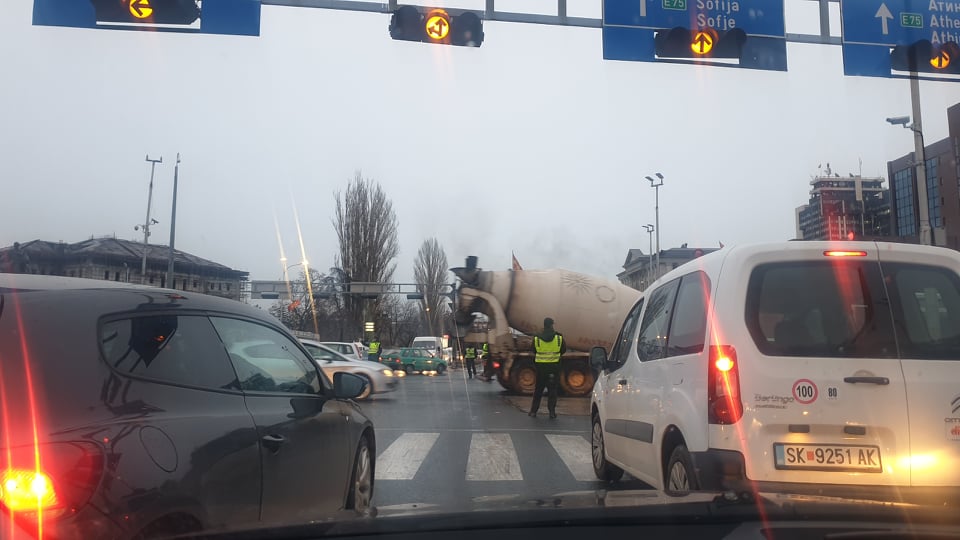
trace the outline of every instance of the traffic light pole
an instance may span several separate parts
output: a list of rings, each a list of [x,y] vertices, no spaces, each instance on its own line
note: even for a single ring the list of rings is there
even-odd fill
[[[914,133],[915,147],[914,158],[916,162],[916,189],[918,201],[919,233],[920,245],[932,245],[932,232],[929,217],[929,203],[927,189],[926,161],[923,135],[922,130],[921,110],[918,73],[912,71],[910,81],[913,122],[910,128]]]
[[[174,281],[175,235],[178,182],[178,172],[180,160],[180,153],[177,154],[174,175],[173,195],[172,204],[172,211],[170,229],[169,251],[168,260],[167,278],[166,282],[168,288],[173,288]]]
[[[152,203],[152,194],[154,182],[154,177],[155,167],[157,163],[162,163],[162,157],[157,160],[151,160],[147,154],[145,160],[151,163],[151,171],[148,195],[148,202],[145,222],[143,226],[144,234],[144,243],[141,270],[141,284],[147,284],[146,270],[148,253],[149,231],[151,220],[150,216]]]

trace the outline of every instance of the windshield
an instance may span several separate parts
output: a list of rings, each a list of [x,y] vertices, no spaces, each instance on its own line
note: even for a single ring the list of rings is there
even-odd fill
[[[0,530],[51,537],[128,538],[331,522],[386,523],[402,514],[473,517],[490,508],[538,515],[539,510],[655,506],[668,516],[691,495],[762,510],[762,502],[797,496],[929,506],[955,517],[960,469],[960,1],[895,0],[23,0],[0,2],[0,172],[5,198],[0,227]]]

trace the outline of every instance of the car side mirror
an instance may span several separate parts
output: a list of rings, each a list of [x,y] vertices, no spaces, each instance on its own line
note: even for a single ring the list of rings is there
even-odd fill
[[[606,349],[598,346],[592,348],[590,352],[590,363],[592,368],[597,371],[602,371],[606,369],[608,359]]]
[[[337,399],[354,399],[363,393],[366,388],[367,383],[365,379],[352,373],[341,372],[334,374],[333,380],[334,386],[334,394]]]

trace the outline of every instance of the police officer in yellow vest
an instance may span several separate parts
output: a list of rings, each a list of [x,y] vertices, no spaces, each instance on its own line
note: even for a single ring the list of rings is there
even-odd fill
[[[535,360],[537,375],[537,381],[529,416],[535,417],[539,408],[544,389],[548,389],[548,407],[550,418],[556,418],[556,408],[558,387],[560,372],[560,356],[566,352],[566,345],[561,334],[555,331],[553,318],[545,318],[543,332],[539,335],[534,337],[534,345],[536,353]]]
[[[379,360],[381,344],[378,339],[379,338],[374,337],[371,341],[369,345],[368,354],[368,361],[378,362]]]
[[[469,377],[473,378],[476,373],[475,361],[476,361],[477,354],[475,346],[471,345],[466,348],[465,357],[466,365]]]

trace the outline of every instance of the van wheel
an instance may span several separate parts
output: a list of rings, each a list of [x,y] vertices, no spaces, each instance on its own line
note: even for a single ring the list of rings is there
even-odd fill
[[[598,479],[607,482],[615,482],[621,479],[624,473],[622,469],[609,463],[606,459],[605,454],[605,449],[603,432],[600,420],[598,415],[594,415],[592,423],[592,458],[594,471]]]
[[[690,492],[698,489],[698,484],[695,471],[690,454],[684,445],[678,445],[673,449],[664,472],[664,490],[667,495],[674,496],[686,495]]]
[[[442,364],[439,364],[436,369],[436,371],[438,375],[442,375],[444,374],[446,370],[446,366]]]
[[[414,372],[414,366],[412,365],[407,365],[405,366],[404,367],[404,371],[405,371],[407,375],[412,375]]]

